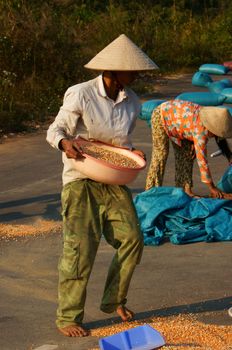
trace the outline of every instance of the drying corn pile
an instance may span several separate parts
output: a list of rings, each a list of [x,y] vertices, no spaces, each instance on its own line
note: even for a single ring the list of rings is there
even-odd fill
[[[148,324],[161,333],[165,340],[166,344],[161,350],[232,350],[232,326],[222,326],[207,324],[197,321],[196,316],[192,315],[178,315],[178,316],[150,318],[146,320],[114,325],[109,327],[100,328],[95,330],[92,330],[91,335],[101,338],[115,334],[143,324]],[[91,350],[99,350],[99,348],[92,348]]]
[[[45,220],[39,220],[32,224],[28,225],[24,224],[19,225],[5,224],[0,224],[0,239],[4,239],[5,241],[16,240],[20,237],[26,237],[31,236],[44,235],[53,233],[60,232],[62,228],[62,224],[61,222],[57,222],[50,220],[51,221]]]
[[[87,144],[82,146],[82,148],[83,152],[97,159],[99,159],[109,163],[110,164],[124,168],[137,168],[139,167],[138,163],[134,160],[126,156],[113,151],[108,150],[104,148],[89,144],[87,146]]]
[[[222,326],[211,324],[205,324],[197,320],[195,315],[177,315],[179,316],[163,317],[157,317],[131,322],[116,324],[106,327],[95,329],[91,331],[91,335],[100,338],[109,336],[143,324],[149,324],[160,333],[165,338],[166,344],[161,350],[232,350],[232,326]],[[17,239],[23,237],[42,235],[61,232],[62,226],[61,222],[39,220],[31,225],[20,225],[0,224],[0,238],[8,241]],[[99,347],[88,349],[91,350],[99,350]],[[213,312],[211,318],[213,322]]]

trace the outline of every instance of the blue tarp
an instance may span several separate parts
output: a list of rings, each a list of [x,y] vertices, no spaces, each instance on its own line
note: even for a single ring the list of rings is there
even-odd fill
[[[227,200],[207,198],[190,198],[182,189],[174,187],[154,187],[149,190],[138,194],[134,199],[134,201],[144,237],[144,241],[145,245],[158,245],[168,238],[174,244],[181,244],[197,242],[228,241],[232,241],[232,200]]]

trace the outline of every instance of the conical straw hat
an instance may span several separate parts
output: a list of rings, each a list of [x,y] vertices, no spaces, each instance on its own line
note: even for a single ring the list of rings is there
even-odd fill
[[[231,138],[232,136],[232,117],[227,109],[228,108],[212,107],[202,107],[199,115],[202,122],[205,127],[211,132],[215,135],[220,137],[227,138]]]
[[[112,42],[101,51],[87,63],[84,67],[89,69],[105,71],[144,71],[158,69],[158,66],[137,46],[124,34],[122,34]]]

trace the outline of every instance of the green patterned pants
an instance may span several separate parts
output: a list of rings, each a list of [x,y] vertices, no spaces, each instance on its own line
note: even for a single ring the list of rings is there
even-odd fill
[[[107,185],[87,179],[71,182],[64,186],[62,193],[63,236],[63,253],[59,262],[59,281],[58,292],[59,304],[57,312],[57,319],[56,323],[59,328],[74,324],[81,323],[84,316],[84,308],[86,296],[86,289],[99,244],[102,233],[107,242],[117,250],[110,266],[101,303],[101,309],[103,312],[110,313],[115,311],[119,305],[125,304],[130,281],[135,267],[140,261],[143,248],[143,240],[137,216],[129,189],[125,186]]]
[[[163,126],[161,120],[161,116],[160,109],[158,106],[153,112],[151,120],[152,136],[152,153],[151,160],[146,180],[146,190],[155,187],[162,186],[166,162],[168,157],[169,151],[169,138]],[[193,184],[192,178],[194,158],[193,160],[192,155],[192,148],[193,142],[186,140],[182,140],[182,145],[181,147],[176,144],[172,141],[173,150],[174,148],[175,164],[175,185],[178,187],[187,188],[185,187],[191,188]]]

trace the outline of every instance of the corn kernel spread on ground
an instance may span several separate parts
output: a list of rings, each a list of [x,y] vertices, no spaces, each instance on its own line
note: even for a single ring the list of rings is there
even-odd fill
[[[232,321],[230,326],[223,326],[211,324],[206,324],[197,320],[196,315],[191,314],[185,315],[162,317],[156,317],[145,319],[141,321],[135,321],[117,324],[112,324],[111,326],[99,328],[91,330],[91,336],[101,338],[109,336],[144,324],[148,324],[161,333],[167,343],[161,350],[232,350]],[[17,240],[18,238],[23,237],[43,235],[61,232],[62,228],[62,222],[39,220],[32,225],[22,225],[0,224],[0,239],[8,241]],[[94,348],[90,348],[89,350],[99,350],[99,346]],[[214,316],[212,312],[212,323]]]
[[[4,224],[0,223],[0,239],[4,239],[5,241],[16,240],[21,237],[27,237],[32,236],[45,235],[51,233],[61,232],[62,228],[62,223],[58,221],[48,220],[38,220],[33,224],[27,225],[29,224],[18,224],[20,225],[14,224],[15,225],[9,224]]]
[[[130,322],[92,330],[91,335],[101,338],[109,336],[144,324],[148,324],[161,333],[165,340],[166,345],[161,348],[163,350],[232,350],[232,326],[222,326],[210,324],[205,324],[198,321],[194,315],[177,315],[179,316],[159,317],[150,318],[139,321]],[[99,350],[99,348],[92,348],[91,350]]]
[[[90,145],[83,145],[82,148],[83,152],[97,159],[99,159],[109,163],[110,164],[122,167],[131,168],[139,168],[139,164],[134,160],[126,156],[113,151],[108,150],[104,148],[89,144]]]

